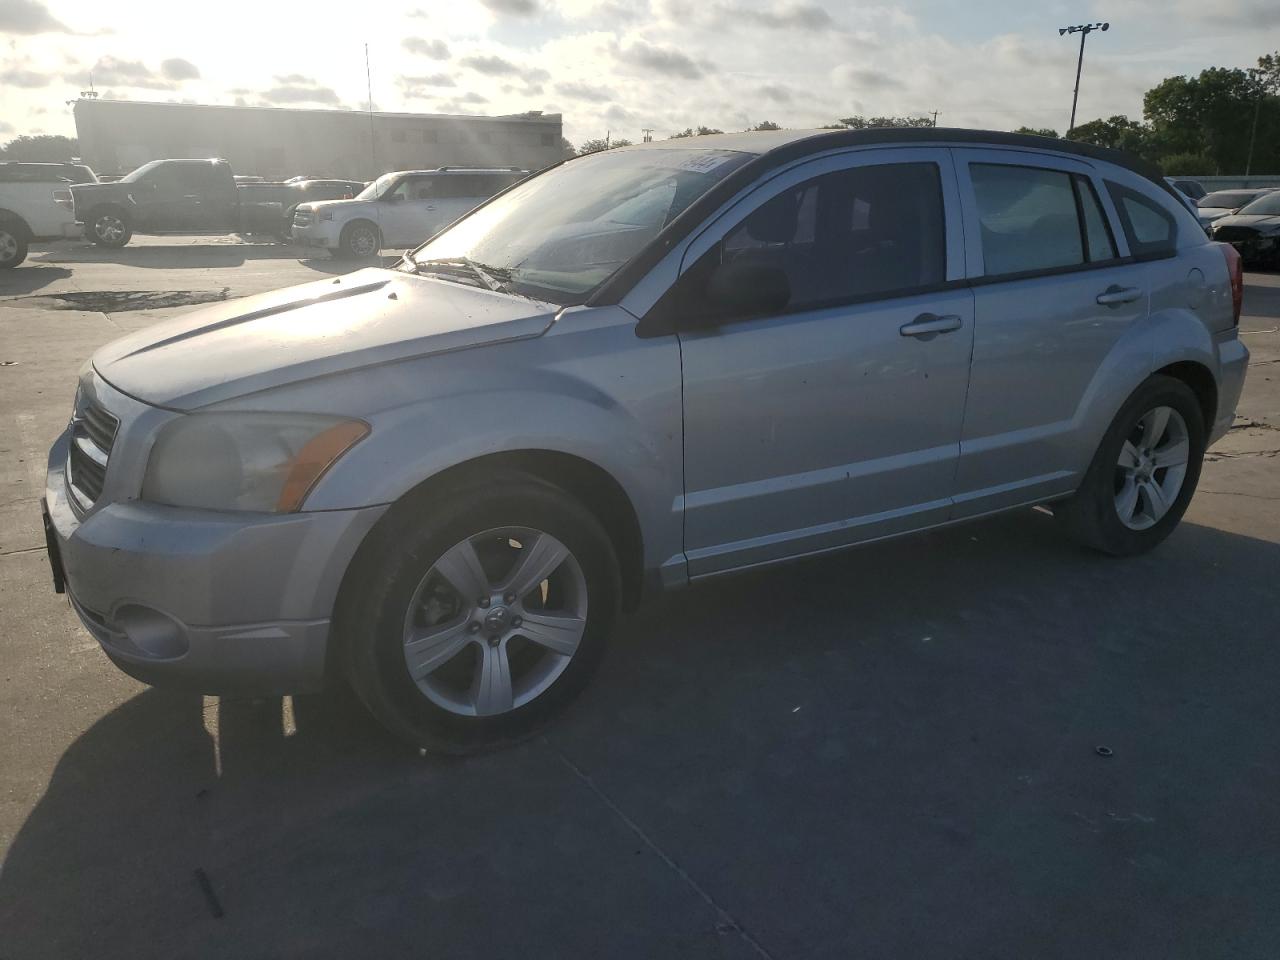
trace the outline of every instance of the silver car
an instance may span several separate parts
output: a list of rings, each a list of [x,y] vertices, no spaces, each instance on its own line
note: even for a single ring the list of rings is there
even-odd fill
[[[146,682],[182,682],[206,692],[305,692],[344,678],[388,729],[426,748],[463,752],[524,737],[564,706],[600,662],[617,613],[653,593],[714,576],[1037,504],[1049,504],[1068,534],[1110,555],[1152,549],[1177,525],[1196,486],[1205,448],[1229,430],[1249,356],[1237,333],[1243,279],[1234,249],[1211,242],[1155,170],[1096,147],[1007,134],[923,129],[756,133],[659,142],[574,159],[508,189],[388,269],[369,269],[185,315],[104,346],[82,372],[71,423],[50,452],[46,497],[48,544],[56,580],[113,662]]]

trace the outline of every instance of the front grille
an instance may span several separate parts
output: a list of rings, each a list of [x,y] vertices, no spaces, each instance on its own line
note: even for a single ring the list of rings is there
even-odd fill
[[[68,465],[68,481],[77,504],[86,509],[97,501],[102,494],[108,461],[119,425],[118,419],[91,400],[85,404],[72,421]]]
[[[1226,242],[1239,242],[1256,240],[1260,233],[1254,228],[1245,226],[1225,225],[1217,228],[1214,232],[1214,239]]]

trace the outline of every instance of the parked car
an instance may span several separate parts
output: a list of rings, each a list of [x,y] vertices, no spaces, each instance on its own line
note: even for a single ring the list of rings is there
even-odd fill
[[[81,229],[73,216],[70,184],[60,164],[23,164],[0,164],[0,269],[10,269],[18,266],[26,259],[30,243],[36,240],[74,238],[81,236]]]
[[[1165,181],[1193,201],[1197,201],[1205,196],[1207,192],[1203,185],[1196,180],[1185,178],[1166,177]]]
[[[463,752],[522,738],[548,720],[583,686],[603,654],[617,612],[664,588],[1005,511],[1048,503],[1066,532],[1108,555],[1148,552],[1176,527],[1196,486],[1204,450],[1230,428],[1249,356],[1237,333],[1243,285],[1235,249],[1209,241],[1155,170],[1128,155],[1043,137],[926,129],[737,134],[662,141],[583,156],[540,172],[461,218],[398,263],[222,304],[138,331],[98,351],[80,378],[71,424],[51,449],[45,498],[50,563],[85,626],[122,669],[150,683],[182,682],[203,692],[306,692],[341,674],[388,729],[426,748]]]
[[[529,175],[527,171],[512,168],[498,169],[442,167],[433,170],[399,171],[382,175],[351,200],[299,204],[293,220],[293,239],[300,244],[327,249],[335,257],[369,257],[384,248],[416,245],[485,200]]]
[[[1274,191],[1276,188],[1239,189],[1216,191],[1209,194],[1197,201],[1197,215],[1203,227],[1210,228],[1217,219],[1234,214],[1251,202]]]
[[[1245,265],[1256,264],[1280,268],[1280,191],[1275,191],[1262,196],[1243,207],[1235,214],[1219,218],[1213,225],[1213,239],[1229,243],[1240,253]]]
[[[36,182],[43,183],[59,181],[67,183],[97,183],[98,179],[91,168],[83,164],[67,162],[63,163],[14,161],[0,163],[0,183],[25,182]]]
[[[146,163],[117,182],[72,187],[77,220],[84,224],[87,237],[104,247],[124,247],[135,232],[154,234],[226,233],[231,231],[280,233],[283,204],[294,193],[284,184],[249,183],[236,184],[231,166],[223,159],[164,159]]]

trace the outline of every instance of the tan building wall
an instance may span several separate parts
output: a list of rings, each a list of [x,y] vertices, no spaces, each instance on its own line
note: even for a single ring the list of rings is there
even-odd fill
[[[99,173],[125,173],[152,159],[220,157],[229,160],[235,173],[278,179],[301,175],[369,180],[389,170],[459,166],[514,166],[534,171],[561,159],[562,122],[560,114],[535,114],[495,117],[386,113],[367,114],[352,111],[219,106],[82,99],[73,106],[82,160]]]

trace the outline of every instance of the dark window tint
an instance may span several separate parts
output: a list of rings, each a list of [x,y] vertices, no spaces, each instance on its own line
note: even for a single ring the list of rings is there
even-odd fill
[[[905,292],[942,283],[945,278],[945,236],[943,206],[938,167],[931,163],[872,165],[823,175],[772,198],[746,217],[709,256],[722,262],[778,268],[786,274],[791,293],[788,310],[799,310],[829,304]]]
[[[1117,253],[1109,226],[1097,195],[1088,179],[1081,176],[1074,176],[1074,181],[1080,208],[1080,213],[1085,237],[1087,258],[1091,263],[1116,259]]]
[[[970,171],[979,215],[984,271],[987,276],[999,276],[1075,266],[1085,263],[1083,242],[1072,179],[1067,173],[1038,168],[989,164],[971,164]]]
[[[1157,202],[1127,187],[1108,181],[1107,188],[1117,209],[1130,249],[1131,256],[1142,258],[1151,258],[1171,255],[1175,252],[1177,235],[1175,218]]]

